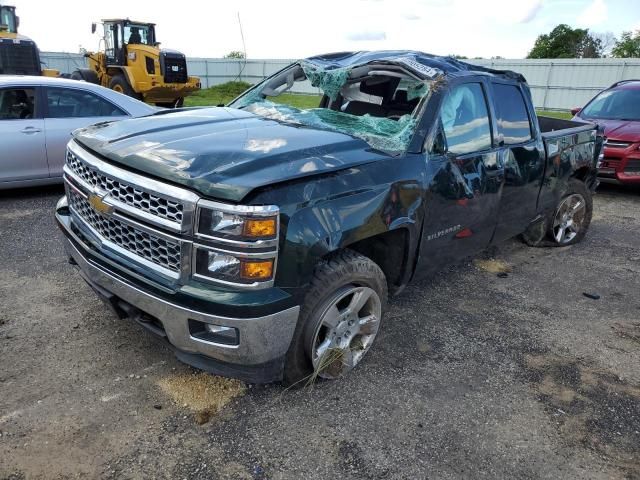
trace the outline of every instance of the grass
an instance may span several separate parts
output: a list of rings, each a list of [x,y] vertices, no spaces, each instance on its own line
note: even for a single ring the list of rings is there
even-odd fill
[[[245,82],[236,81],[234,82],[229,82],[205,89],[200,90],[185,98],[184,106],[215,106],[227,103],[236,97],[251,86],[250,84]]]
[[[244,91],[252,86],[248,83],[244,82],[229,82],[201,90],[185,98],[185,106],[214,106],[228,103]],[[316,95],[309,95],[285,93],[277,97],[271,97],[270,100],[277,103],[284,103],[302,109],[313,108],[319,106],[320,97]]]
[[[570,112],[558,111],[553,111],[537,110],[536,112],[538,116],[543,116],[556,118],[570,120],[573,116]]]
[[[247,89],[251,87],[251,84],[239,81],[229,82],[198,91],[185,99],[185,106],[214,106],[228,103]],[[286,93],[276,97],[271,97],[270,100],[279,103],[284,103],[297,108],[304,109],[317,107],[319,103],[320,97],[316,95],[296,94]],[[564,119],[571,119],[572,115],[568,112],[537,110],[538,115]]]

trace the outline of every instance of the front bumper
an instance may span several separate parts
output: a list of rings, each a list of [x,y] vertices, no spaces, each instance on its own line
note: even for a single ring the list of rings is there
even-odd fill
[[[635,185],[640,184],[640,144],[636,143],[626,148],[615,148],[605,146],[603,158],[598,172],[600,180],[611,183]]]
[[[56,213],[56,219],[65,236],[64,245],[71,262],[76,265],[82,277],[119,315],[133,318],[155,334],[166,338],[174,348],[177,356],[181,361],[210,372],[257,383],[264,383],[281,380],[285,356],[290,344],[299,314],[299,305],[260,317],[240,318],[222,316],[199,310],[163,298],[148,291],[141,285],[135,285],[115,268],[107,267],[109,260],[101,257],[99,253],[87,246],[71,229],[71,217],[60,208]],[[229,345],[202,340],[193,336],[189,326],[189,320],[237,329],[239,341],[237,345]]]
[[[187,83],[165,83],[162,76],[158,76],[158,81],[153,80],[150,82],[142,81],[136,82],[136,87],[137,91],[142,93],[146,101],[154,103],[170,102],[182,97],[188,96],[190,94],[201,89],[200,79],[197,77],[188,77]]]

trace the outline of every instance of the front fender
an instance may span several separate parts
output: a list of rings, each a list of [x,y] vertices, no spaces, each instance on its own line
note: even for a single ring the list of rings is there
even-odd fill
[[[405,254],[416,250],[419,227],[421,223],[422,203],[421,190],[417,181],[409,181],[395,183],[322,201],[298,210],[289,218],[286,228],[286,237],[281,248],[277,279],[277,284],[283,287],[300,287],[309,283],[315,267],[321,259],[332,252],[384,233],[400,229],[407,229],[409,240]]]
[[[108,75],[113,76],[116,74],[121,72],[126,78],[133,90],[137,93],[139,93],[134,75],[133,75],[131,67],[127,66],[108,66]]]

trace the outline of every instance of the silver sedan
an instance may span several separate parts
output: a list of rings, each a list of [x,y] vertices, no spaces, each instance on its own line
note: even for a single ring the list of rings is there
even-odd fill
[[[16,187],[40,185],[61,182],[66,148],[72,131],[98,122],[116,120],[153,114],[158,109],[130,97],[96,85],[80,81],[43,77],[13,76],[0,76],[0,190]]]

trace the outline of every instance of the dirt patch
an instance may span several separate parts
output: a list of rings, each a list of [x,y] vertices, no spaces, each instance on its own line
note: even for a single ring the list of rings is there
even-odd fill
[[[473,262],[476,267],[486,272],[495,274],[502,273],[510,273],[512,270],[512,266],[508,263],[502,260],[491,258],[493,259],[477,259]]]
[[[640,386],[632,385],[610,373],[578,361],[551,354],[549,355],[527,355],[524,359],[524,365],[532,385],[545,405],[548,413],[552,415],[564,440],[571,444],[578,444],[594,450],[623,470],[630,479],[640,477],[640,391]]]
[[[216,376],[207,373],[202,372],[193,374],[178,374],[160,379],[157,385],[179,405],[191,410],[197,423],[202,424],[208,422],[210,418],[227,405],[232,399],[245,393],[246,389],[245,384],[239,381]]]
[[[615,333],[620,337],[631,341],[637,343],[635,344],[640,344],[640,322],[634,322],[632,323],[615,323],[612,328],[613,328]]]
[[[0,220],[6,221],[13,220],[17,220],[37,214],[39,210],[33,209],[28,210],[26,209],[19,211],[8,211],[0,213]]]

